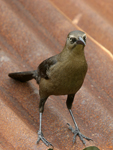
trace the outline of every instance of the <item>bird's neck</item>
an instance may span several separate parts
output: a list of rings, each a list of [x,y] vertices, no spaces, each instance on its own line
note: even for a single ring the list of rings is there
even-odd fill
[[[85,59],[84,50],[84,46],[82,45],[77,45],[77,46],[70,50],[68,47],[65,47],[61,53],[61,58],[63,59],[72,60],[76,60],[76,58],[81,59]]]

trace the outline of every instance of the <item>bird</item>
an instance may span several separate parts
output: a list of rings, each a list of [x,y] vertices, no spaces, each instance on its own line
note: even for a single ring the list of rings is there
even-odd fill
[[[81,87],[84,81],[87,71],[88,67],[84,52],[84,50],[86,43],[86,37],[87,39],[85,32],[79,30],[75,30],[70,32],[67,36],[66,42],[63,49],[60,53],[48,58],[39,64],[38,68],[35,70],[30,71],[18,72],[8,73],[9,77],[22,82],[26,82],[34,78],[39,86],[40,103],[39,101],[39,123],[38,138],[37,142],[38,144],[40,140],[47,146],[54,146],[49,142],[47,141],[43,134],[42,129],[42,116],[44,111],[44,107],[45,103],[49,96],[54,95],[67,95],[66,105],[72,118],[75,128],[75,129],[68,123],[67,122],[68,127],[72,132],[74,135],[73,140],[73,144],[76,140],[77,135],[85,146],[86,142],[84,139],[88,140],[88,141],[93,139],[87,137],[81,133],[75,120],[72,110],[72,105],[76,94]]]

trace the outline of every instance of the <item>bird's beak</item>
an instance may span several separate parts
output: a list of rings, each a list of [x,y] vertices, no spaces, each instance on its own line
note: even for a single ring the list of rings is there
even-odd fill
[[[86,44],[84,40],[80,37],[79,37],[77,41],[77,44],[80,44],[85,46]]]

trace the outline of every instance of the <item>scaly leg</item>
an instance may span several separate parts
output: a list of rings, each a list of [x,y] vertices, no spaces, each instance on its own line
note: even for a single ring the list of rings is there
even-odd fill
[[[89,140],[93,140],[92,139],[87,137],[82,134],[81,133],[74,118],[73,114],[70,108],[69,110],[70,114],[73,120],[75,126],[75,130],[73,129],[69,123],[67,123],[69,127],[69,128],[72,132],[74,135],[73,140],[73,144],[75,142],[76,138],[77,134],[78,135],[80,139],[83,143],[83,144],[87,144],[86,143],[83,138],[84,138],[89,141]]]
[[[93,140],[87,137],[82,134],[81,133],[78,127],[72,112],[71,109],[75,94],[69,94],[67,98],[66,105],[67,103],[67,107],[73,120],[75,127],[75,131],[68,122],[67,125],[68,125],[70,130],[71,130],[74,135],[73,140],[73,144],[75,142],[77,134],[80,138],[80,140],[84,143],[82,144],[86,144],[86,143],[83,138],[85,138],[87,140]]]
[[[43,143],[47,146],[52,146],[53,148],[53,145],[47,141],[44,137],[41,129],[42,121],[42,113],[40,113],[40,123],[38,133],[38,138],[37,142],[38,144],[41,139]]]

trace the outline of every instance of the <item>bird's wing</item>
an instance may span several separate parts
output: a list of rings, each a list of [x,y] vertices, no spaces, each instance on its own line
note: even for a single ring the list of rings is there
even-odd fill
[[[38,67],[38,73],[39,81],[37,82],[39,82],[41,78],[49,79],[48,74],[47,76],[47,72],[51,66],[57,63],[57,55],[54,56],[49,58],[43,61]]]

